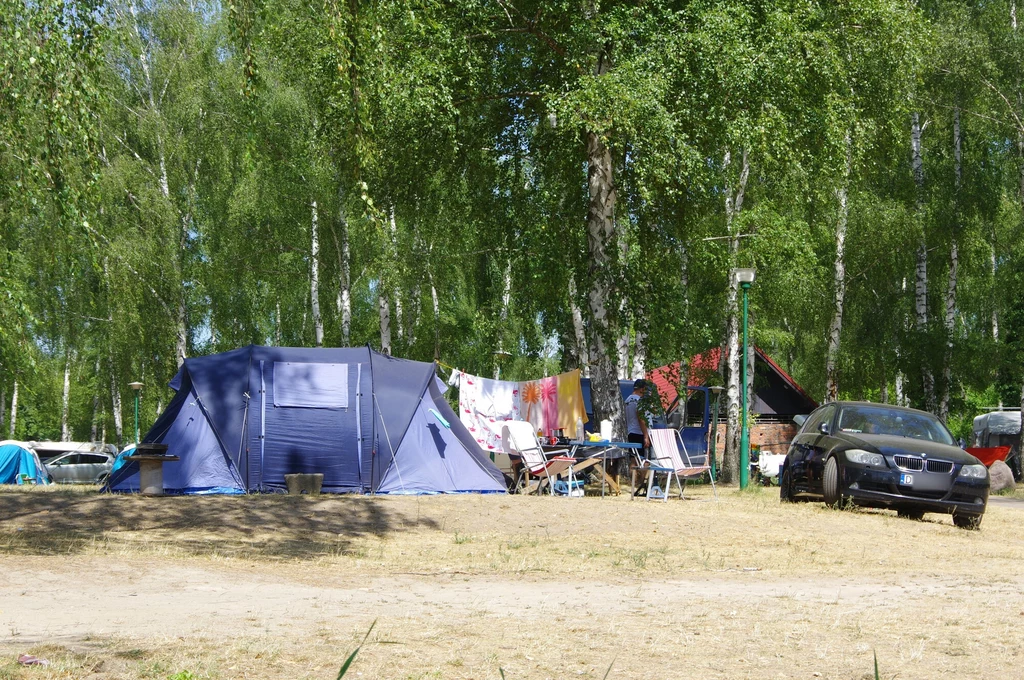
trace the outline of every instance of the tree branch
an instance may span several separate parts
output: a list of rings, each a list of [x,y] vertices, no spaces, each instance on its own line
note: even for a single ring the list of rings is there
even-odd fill
[[[477,97],[467,98],[454,102],[454,106],[458,107],[464,104],[484,101],[521,98],[531,98],[542,97],[545,93],[533,91],[513,91],[515,92],[500,93],[492,95],[482,95]]]
[[[1010,101],[998,88],[985,78],[981,80],[994,92],[1002,99],[1015,122],[1016,122],[1017,131],[1024,135],[1024,124]]]

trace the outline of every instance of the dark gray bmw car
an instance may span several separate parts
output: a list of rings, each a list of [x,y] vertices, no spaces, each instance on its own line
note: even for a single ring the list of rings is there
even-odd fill
[[[818,408],[806,420],[792,443],[780,473],[780,496],[783,501],[822,499],[830,507],[850,501],[858,506],[895,509],[900,516],[919,519],[927,512],[951,514],[956,527],[978,529],[986,507],[989,490],[988,470],[980,461],[960,448],[945,426],[932,414],[912,409],[865,402],[834,402]]]

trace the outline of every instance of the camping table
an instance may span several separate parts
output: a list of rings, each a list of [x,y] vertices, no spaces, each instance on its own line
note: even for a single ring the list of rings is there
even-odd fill
[[[613,460],[627,457],[631,454],[631,450],[637,450],[642,449],[642,443],[618,442],[603,440],[601,441],[569,441],[570,457],[581,459],[587,459],[600,458],[601,462],[600,470],[602,477],[602,498],[605,494],[606,483],[617,496],[621,493],[621,488],[617,481],[607,474],[606,464],[609,459]],[[588,449],[584,455],[580,455],[580,449]]]

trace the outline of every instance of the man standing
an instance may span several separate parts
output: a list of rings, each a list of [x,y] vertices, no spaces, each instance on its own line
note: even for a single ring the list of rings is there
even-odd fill
[[[633,393],[625,399],[625,415],[627,430],[627,441],[631,443],[640,443],[644,448],[643,457],[647,457],[647,449],[650,445],[650,439],[645,414],[639,412],[640,401],[647,394],[647,380],[639,379],[634,382]]]

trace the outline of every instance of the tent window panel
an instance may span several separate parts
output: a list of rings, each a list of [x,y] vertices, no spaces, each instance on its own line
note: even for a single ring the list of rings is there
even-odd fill
[[[274,362],[274,395],[273,399],[275,407],[287,407],[337,409],[349,408],[348,364],[281,362]]]

